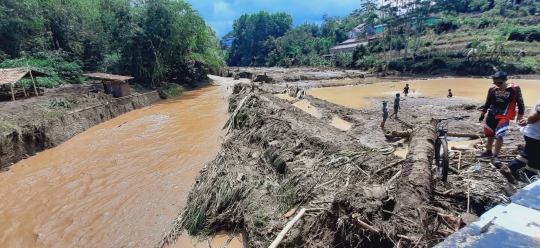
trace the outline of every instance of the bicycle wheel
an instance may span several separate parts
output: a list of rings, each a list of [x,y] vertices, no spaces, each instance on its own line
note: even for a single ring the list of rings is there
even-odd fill
[[[436,172],[438,178],[442,181],[446,181],[447,179],[449,167],[448,149],[448,145],[446,140],[440,138],[436,140],[435,147]]]

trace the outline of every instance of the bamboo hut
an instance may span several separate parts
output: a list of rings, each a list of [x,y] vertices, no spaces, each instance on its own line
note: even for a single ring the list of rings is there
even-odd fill
[[[25,87],[23,85],[22,89],[15,89],[15,83],[24,78],[30,78],[32,82],[33,86],[34,94],[38,97],[38,89],[36,85],[35,78],[42,76],[50,76],[43,72],[38,71],[31,69],[28,67],[21,67],[19,68],[0,69],[0,88],[3,94],[10,94],[12,100],[16,100],[16,96],[22,95],[26,96],[30,95],[26,91]]]

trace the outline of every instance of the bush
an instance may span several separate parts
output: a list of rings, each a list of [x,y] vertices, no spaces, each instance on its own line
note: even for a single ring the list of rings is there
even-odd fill
[[[0,68],[5,68],[26,67],[27,65],[34,69],[48,73],[52,77],[40,77],[36,79],[38,86],[51,88],[66,83],[76,84],[77,83],[81,83],[83,78],[81,77],[82,71],[81,67],[82,63],[79,61],[70,61],[68,54],[62,51],[48,51],[44,52],[38,52],[30,54],[25,54],[22,58],[5,60],[0,64]]]
[[[539,26],[527,27],[519,28],[515,28],[510,31],[508,38],[508,40],[523,41],[533,42],[534,41],[540,41],[540,24]]]
[[[448,32],[449,31],[458,29],[460,26],[460,22],[457,18],[453,17],[450,17],[446,18],[437,20],[435,24],[434,25],[434,29],[437,34],[440,34],[444,32]]]
[[[445,67],[447,62],[446,63],[447,58],[439,57],[434,57],[436,58],[431,58],[429,63],[432,65],[432,69],[440,68],[444,68]]]
[[[405,71],[407,67],[406,63],[403,61],[391,61],[390,63],[389,61],[388,69],[391,70],[401,71]]]
[[[159,89],[158,92],[160,96],[160,98],[165,99],[170,99],[175,97],[178,96],[185,91],[185,88],[183,86],[176,84],[169,84]]]

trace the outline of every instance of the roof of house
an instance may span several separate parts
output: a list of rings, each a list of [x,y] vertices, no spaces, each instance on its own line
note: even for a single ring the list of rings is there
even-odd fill
[[[107,80],[118,81],[124,81],[134,79],[134,77],[127,76],[117,75],[102,73],[87,73],[85,74],[82,75],[93,79]]]
[[[48,76],[50,76],[46,73],[38,71],[25,67],[20,67],[18,68],[17,68],[0,69],[0,85],[7,84],[13,84],[23,78],[30,78],[30,72],[33,77]]]
[[[330,51],[335,50],[345,49],[350,48],[354,48],[359,45],[366,45],[369,43],[365,42],[359,42],[361,43],[357,43],[341,45],[334,47],[331,48]]]
[[[351,30],[350,32],[355,32],[360,31],[368,25],[364,23],[363,23],[361,24],[360,24]]]

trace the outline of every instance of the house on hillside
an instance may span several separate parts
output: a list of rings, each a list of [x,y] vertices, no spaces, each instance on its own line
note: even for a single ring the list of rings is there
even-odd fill
[[[338,53],[349,53],[353,52],[357,45],[367,45],[369,40],[378,35],[376,34],[382,33],[383,30],[381,25],[377,26],[372,26],[364,23],[360,24],[351,30],[348,34],[348,39],[334,47],[330,48],[329,55],[325,55],[325,57],[330,57]]]

